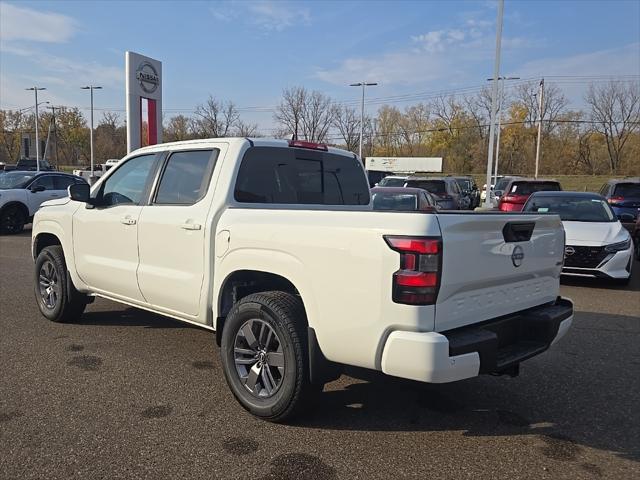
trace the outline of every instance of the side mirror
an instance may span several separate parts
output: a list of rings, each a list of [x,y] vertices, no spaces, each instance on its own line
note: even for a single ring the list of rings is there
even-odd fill
[[[37,186],[35,186],[30,189],[30,190],[32,193],[36,193],[40,192],[45,191],[45,187],[41,185]]]
[[[73,184],[68,187],[68,193],[71,200],[77,201],[85,203],[90,203],[90,186],[85,183],[76,183],[78,184]]]
[[[634,215],[630,213],[628,213],[624,212],[616,216],[622,222],[634,222],[636,219]]]

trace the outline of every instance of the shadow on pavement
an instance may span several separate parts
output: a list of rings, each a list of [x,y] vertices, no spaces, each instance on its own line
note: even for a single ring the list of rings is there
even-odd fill
[[[325,387],[312,414],[296,422],[303,427],[357,431],[461,431],[466,436],[492,436],[537,435],[548,448],[542,448],[542,455],[569,460],[585,447],[613,452],[623,458],[640,461],[640,418],[637,402],[640,380],[640,356],[632,344],[639,339],[640,323],[633,317],[610,315],[601,334],[596,326],[602,323],[602,314],[580,313],[578,323],[587,327],[574,332],[576,339],[566,339],[536,359],[523,363],[521,376],[517,378],[484,376],[450,384],[425,384],[386,376],[377,372],[347,372],[351,376],[365,381],[361,383],[349,383],[344,386],[344,378]],[[613,352],[603,343],[611,340],[611,334],[628,338],[628,348]],[[592,343],[601,344],[605,354],[591,347]]]
[[[140,326],[148,328],[198,328],[198,327],[160,315],[132,307],[123,310],[103,311],[94,312],[90,311],[84,313],[81,318],[74,322],[75,324],[84,325],[111,326]]]

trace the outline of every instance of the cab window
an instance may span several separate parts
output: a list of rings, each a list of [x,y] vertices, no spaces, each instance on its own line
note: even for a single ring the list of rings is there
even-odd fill
[[[106,207],[124,204],[140,204],[148,179],[156,158],[155,153],[132,158],[123,163],[103,184],[98,195],[97,205],[101,207]]]
[[[203,150],[176,152],[169,157],[163,172],[155,199],[154,204],[159,205],[191,205],[202,199],[206,195],[219,150]]]

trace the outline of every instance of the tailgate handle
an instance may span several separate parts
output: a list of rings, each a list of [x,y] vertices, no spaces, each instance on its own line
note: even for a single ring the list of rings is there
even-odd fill
[[[514,242],[518,242],[529,241],[533,232],[535,226],[535,222],[508,222],[502,229],[504,239],[506,243]]]

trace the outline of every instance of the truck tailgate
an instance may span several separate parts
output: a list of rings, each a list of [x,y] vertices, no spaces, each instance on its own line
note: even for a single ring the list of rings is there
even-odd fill
[[[550,215],[536,215],[479,213],[457,214],[438,214],[443,243],[442,276],[436,306],[435,331],[445,331],[509,314],[555,300],[559,293],[559,282],[564,252],[564,232],[559,217]]]

